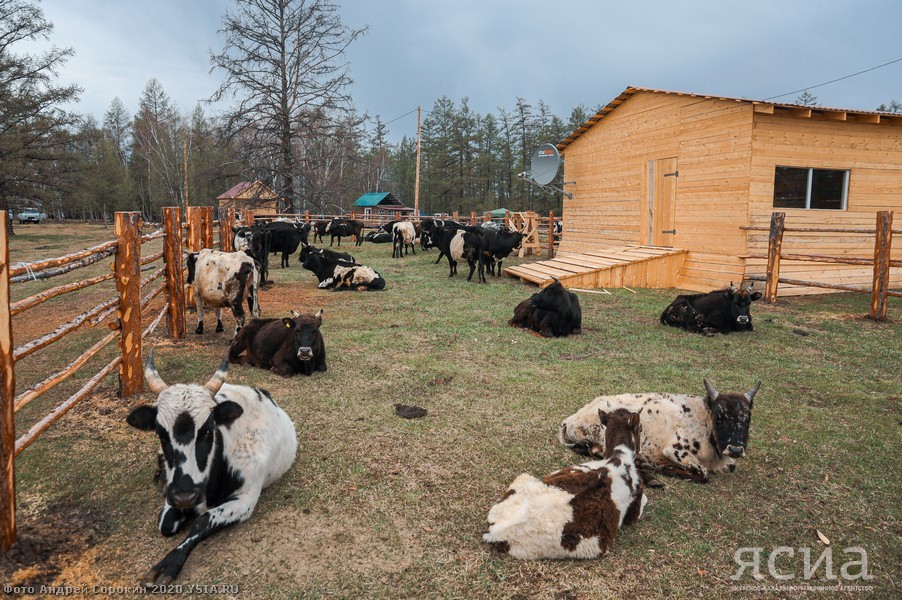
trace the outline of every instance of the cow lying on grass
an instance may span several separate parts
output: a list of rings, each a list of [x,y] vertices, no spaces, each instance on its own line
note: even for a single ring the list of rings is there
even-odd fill
[[[292,310],[293,318],[285,318],[255,319],[242,328],[231,343],[229,354],[229,363],[240,363],[269,370],[284,377],[289,377],[297,374],[312,375],[314,371],[327,371],[325,343],[320,328],[322,321],[322,309],[314,315],[302,315]]]
[[[622,409],[608,413],[598,410],[595,416],[607,430],[603,459],[561,469],[539,480],[528,474],[522,474],[513,482],[501,502],[492,507],[488,514],[489,530],[482,538],[494,548],[520,559],[596,558],[610,550],[620,527],[633,523],[640,518],[647,501],[636,465],[636,454],[639,448],[641,427],[639,415]]]
[[[225,307],[230,308],[236,321],[235,333],[244,325],[245,315],[242,304],[245,298],[253,317],[259,317],[259,304],[257,299],[258,273],[254,259],[243,252],[224,252],[204,248],[201,252],[189,254],[187,260],[187,284],[193,284],[193,293],[198,319],[195,334],[204,333],[204,306],[214,307],[217,321],[216,332],[222,332],[224,328],[221,319],[221,310]]]
[[[745,456],[754,397],[762,383],[745,393],[720,393],[705,380],[706,396],[660,393],[631,393],[609,396],[600,396],[563,421],[559,433],[559,439],[562,444],[581,454],[597,456],[605,446],[606,430],[594,417],[598,410],[611,411],[622,408],[632,411],[641,411],[642,433],[639,461],[666,475],[703,483],[707,483],[711,472],[724,473],[735,471],[735,459]],[[646,483],[655,486],[662,485],[646,473]]]
[[[152,350],[143,369],[149,389],[158,395],[155,405],[139,405],[126,418],[131,426],[146,431],[155,431],[159,437],[164,458],[165,484],[165,501],[158,519],[158,529],[163,536],[175,535],[193,519],[187,537],[148,572],[140,582],[145,586],[165,585],[176,579],[195,545],[225,528],[247,520],[251,515],[263,488],[273,483],[290,468],[296,456],[297,440],[294,424],[265,391],[255,388],[225,384],[228,366],[225,361],[205,385],[184,384],[168,385],[161,379],[154,365]]]
[[[730,287],[703,294],[679,295],[661,314],[660,323],[709,336],[719,333],[728,334],[733,331],[753,331],[750,307],[752,302],[761,298],[763,294],[753,289],[753,283],[746,289],[738,289],[731,283]]]
[[[544,337],[564,337],[581,332],[581,310],[578,298],[574,293],[568,291],[555,277],[554,283],[520,303],[515,309],[513,318],[509,321],[509,325],[535,332]]]
[[[320,250],[311,246],[304,249],[305,257],[303,261],[303,267],[315,274],[319,282],[318,287],[322,289],[330,289],[334,291],[351,290],[368,290],[372,291],[384,289],[386,281],[372,268],[339,258],[333,253],[326,250]]]

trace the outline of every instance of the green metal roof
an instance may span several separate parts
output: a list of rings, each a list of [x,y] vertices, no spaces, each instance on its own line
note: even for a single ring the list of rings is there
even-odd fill
[[[492,213],[491,214],[493,218],[505,217],[506,213],[508,212],[506,208],[498,208],[488,212]]]
[[[373,207],[378,205],[391,194],[389,193],[376,192],[372,193],[368,193],[363,195],[354,202],[352,206],[359,207]],[[399,204],[396,202],[392,202],[392,204]]]

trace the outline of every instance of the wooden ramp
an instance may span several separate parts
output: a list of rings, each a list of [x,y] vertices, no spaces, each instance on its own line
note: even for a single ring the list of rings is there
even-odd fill
[[[676,287],[678,276],[689,250],[649,246],[626,246],[579,253],[559,252],[554,259],[520,264],[503,270],[504,275],[535,283],[544,288],[553,282],[552,276],[557,278],[564,286],[590,289],[603,287],[607,288],[630,287],[659,288]]]

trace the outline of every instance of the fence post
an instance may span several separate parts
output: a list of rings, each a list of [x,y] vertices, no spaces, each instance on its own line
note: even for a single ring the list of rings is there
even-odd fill
[[[552,209],[549,213],[549,227],[548,258],[550,259],[554,258],[554,212]]]
[[[775,211],[772,215],[769,236],[765,291],[765,301],[772,303],[776,302],[777,298],[780,263],[785,220],[785,213]]]
[[[213,206],[200,206],[201,214],[203,247],[212,249],[214,246]]]
[[[115,263],[116,287],[119,294],[118,316],[120,329],[119,346],[121,357],[119,368],[119,397],[124,398],[143,391],[141,304],[140,242],[141,230],[141,212],[115,212],[115,232],[118,239],[118,245]]]
[[[470,221],[470,225],[473,226],[477,225],[476,224],[476,213],[475,211],[471,211]]]
[[[0,435],[2,439],[0,443],[0,554],[5,554],[16,540],[15,501],[15,474],[14,470],[15,442],[14,409],[15,387],[12,328],[10,310],[8,225],[9,212],[3,209],[0,213],[0,424]]]
[[[163,207],[163,213],[165,234],[164,241],[164,255],[166,286],[166,295],[168,307],[167,322],[169,337],[175,339],[183,339],[186,332],[186,324],[184,288],[184,274],[182,266],[183,247],[182,242],[181,211],[179,207]]]
[[[203,216],[202,211],[203,207],[197,206],[189,206],[186,211],[187,239],[187,248],[189,252],[200,252],[204,247]]]
[[[245,208],[242,213],[242,225],[246,227],[252,227],[254,224],[254,211],[249,208]]]
[[[877,213],[874,258],[873,290],[870,317],[878,321],[885,321],[887,317],[887,294],[890,283],[890,269],[892,234],[893,211],[880,211]]]
[[[510,211],[506,211],[505,213],[504,220],[504,224],[505,228],[509,229],[510,227],[510,215],[511,215]]]
[[[455,211],[457,210],[453,211],[453,220],[457,222],[460,222],[459,213],[459,211]]]
[[[233,228],[236,223],[235,209],[231,207],[219,210],[220,218],[220,250],[224,252],[230,252],[234,251],[233,240]]]
[[[305,210],[305,223],[310,223],[310,214],[309,210]]]

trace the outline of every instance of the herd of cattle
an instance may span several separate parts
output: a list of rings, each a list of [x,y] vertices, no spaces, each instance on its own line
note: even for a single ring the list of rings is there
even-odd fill
[[[187,537],[148,572],[141,582],[145,586],[168,584],[178,576],[192,549],[206,538],[251,516],[262,489],[276,481],[293,463],[298,443],[293,422],[264,389],[225,384],[229,363],[252,365],[285,377],[327,371],[325,345],[320,329],[324,312],[281,318],[261,318],[257,292],[267,277],[269,253],[282,254],[282,267],[290,266],[288,258],[301,247],[299,262],[316,276],[319,288],[337,290],[383,290],[386,281],[373,269],[357,263],[351,254],[311,246],[307,236],[354,237],[358,245],[364,240],[393,244],[393,258],[415,252],[417,238],[422,250],[435,247],[449,262],[452,277],[462,259],[484,280],[484,265],[501,274],[501,263],[520,243],[521,233],[500,227],[471,227],[431,218],[420,223],[394,222],[364,236],[358,222],[337,220],[321,224],[272,223],[234,230],[236,252],[203,251],[188,256],[188,282],[192,284],[198,315],[197,335],[203,333],[204,306],[216,309],[218,333],[223,331],[221,308],[230,308],[237,322],[227,358],[206,385],[165,384],[157,371],[151,350],[143,373],[150,389],[158,395],[155,404],[136,407],[126,419],[131,426],[158,434],[164,499],[157,526],[162,536],[172,536],[189,526]],[[559,431],[560,444],[594,460],[563,468],[540,479],[522,473],[488,514],[489,529],[483,539],[493,548],[519,558],[593,558],[609,550],[620,527],[638,521],[648,500],[643,487],[664,487],[654,476],[660,474],[705,484],[711,473],[732,472],[746,452],[753,401],[761,382],[746,393],[720,393],[705,379],[705,395],[646,393],[600,396],[563,421]],[[749,305],[761,295],[752,288],[731,287],[704,294],[678,296],[661,314],[660,323],[707,335],[752,330]],[[582,332],[582,313],[578,297],[557,281],[517,305],[509,324],[543,337],[562,337]],[[243,305],[245,301],[253,319],[246,323]]]

